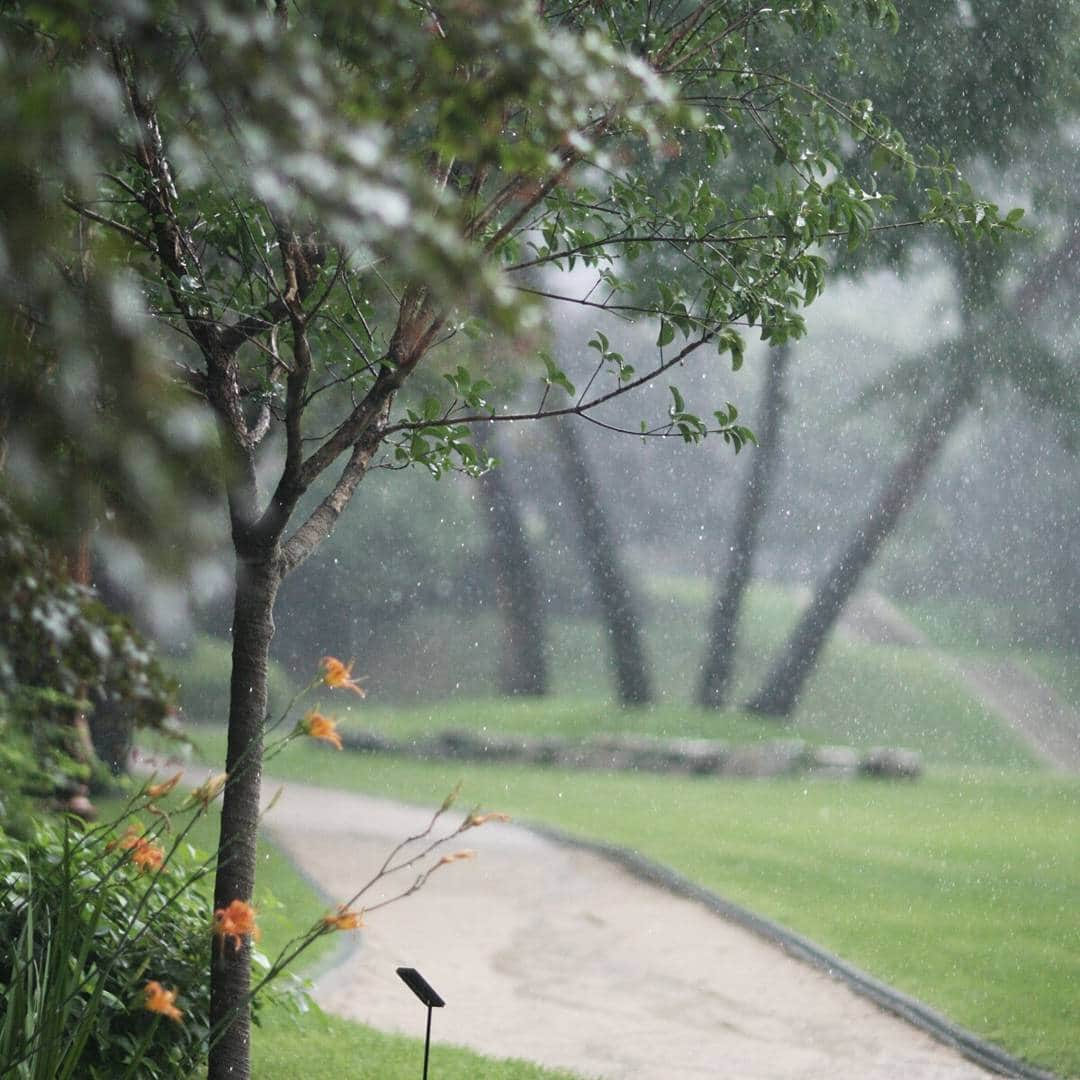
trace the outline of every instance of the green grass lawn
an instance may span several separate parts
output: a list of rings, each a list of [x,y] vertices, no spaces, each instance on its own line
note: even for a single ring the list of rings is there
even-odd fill
[[[690,704],[698,676],[709,593],[706,583],[679,579],[652,582],[646,631],[657,696],[654,707],[623,711],[612,701],[605,665],[604,631],[594,619],[552,620],[548,636],[553,695],[543,702],[508,702],[493,696],[499,625],[492,616],[469,619],[431,611],[398,628],[394,658],[362,657],[356,669],[370,674],[368,702],[358,703],[321,695],[323,705],[339,710],[344,720],[400,737],[457,727],[506,733],[557,734],[573,738],[614,731],[726,739],[741,742],[780,737],[864,748],[882,744],[919,749],[930,761],[954,765],[1029,766],[1034,763],[1028,749],[931,656],[920,650],[830,641],[791,722],[769,722],[737,711],[702,710]],[[737,660],[733,703],[750,696],[799,613],[790,593],[779,587],[757,582],[750,591]],[[402,693],[422,671],[425,682],[410,695]],[[408,670],[401,668],[401,657],[409,657]]]
[[[931,602],[925,601],[905,607],[905,612],[936,646],[958,655],[991,659],[996,656],[1005,657],[1027,665],[1067,703],[1080,710],[1080,654],[1065,649],[1014,644],[1011,616],[984,602],[956,599]]]
[[[314,699],[348,726],[371,728],[405,738],[452,728],[582,738],[603,732],[715,737],[741,742],[780,737],[864,747],[883,744],[920,749],[932,768],[919,783],[706,780],[372,758],[298,744],[270,764],[273,775],[422,802],[438,802],[459,778],[466,782],[464,799],[634,848],[736,901],[787,925],[1019,1055],[1062,1073],[1080,1074],[1080,1052],[1074,1030],[1080,1005],[1080,782],[1039,774],[1027,749],[924,651],[831,642],[790,723],[770,723],[739,713],[702,711],[687,705],[696,677],[708,591],[700,582],[655,582],[650,594],[649,645],[654,658],[658,705],[625,711],[612,704],[603,680],[601,630],[588,620],[555,622],[550,629],[555,695],[539,703],[487,698],[493,683],[495,622],[426,615],[402,653],[414,669],[435,672],[409,706],[378,704],[382,686],[394,686],[395,668],[361,662],[373,693],[364,704],[327,691]],[[758,584],[752,591],[738,659],[734,701],[749,694],[798,613],[784,589]],[[368,1038],[392,1052],[384,1038],[335,1020],[303,1036],[318,1041],[320,1061],[334,1061],[330,1045],[354,1047],[368,1059]],[[255,1044],[271,1071],[305,1042],[276,1025]],[[215,729],[195,729],[206,760],[221,761],[224,741]],[[264,878],[283,891],[272,855]],[[437,702],[417,700],[441,685],[445,692]],[[488,1076],[472,1063],[460,1075]],[[396,1076],[386,1064],[369,1075]]]
[[[1074,1031],[1080,1003],[1080,782],[1033,772],[985,770],[939,770],[917,783],[704,780],[414,761],[338,753],[305,744],[292,747],[273,763],[274,775],[428,803],[437,802],[458,779],[465,780],[464,799],[633,848],[728,897],[791,927],[1013,1052],[1064,1074],[1080,1074],[1080,1049]]]

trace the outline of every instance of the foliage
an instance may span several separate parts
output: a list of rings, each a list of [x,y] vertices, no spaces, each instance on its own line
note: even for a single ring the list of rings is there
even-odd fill
[[[325,465],[354,442],[373,405],[438,341],[488,315],[500,326],[529,324],[525,298],[545,291],[538,272],[589,267],[604,284],[603,302],[559,291],[565,301],[653,321],[659,327],[656,371],[667,370],[707,343],[738,357],[737,324],[753,325],[774,342],[801,330],[792,308],[820,292],[824,264],[814,245],[836,234],[857,243],[889,212],[888,175],[938,191],[923,217],[989,237],[1013,225],[932,156],[916,157],[889,122],[862,100],[849,105],[783,72],[797,42],[822,59],[821,39],[849,29],[838,12],[813,0],[747,14],[728,4],[675,7],[631,2],[534,10],[530,4],[449,3],[437,15],[399,0],[286,12],[241,14],[204,0],[98,12],[82,5],[6,4],[0,34],[6,128],[27,134],[6,145],[0,167],[3,295],[17,409],[11,415],[9,479],[39,508],[90,472],[111,476],[113,515],[157,534],[177,517],[162,510],[182,464],[208,452],[212,430],[166,388],[170,368],[232,421],[234,441],[259,442],[261,406],[274,427],[313,392],[352,390],[352,416],[278,493],[292,502]],[[443,468],[475,463],[462,420],[491,408],[466,368],[449,388],[382,429],[397,458]],[[238,383],[203,380],[191,348],[169,348],[142,313],[159,315]],[[732,202],[715,180],[762,158],[771,164],[760,185]],[[654,292],[620,300],[654,250],[666,252]],[[559,410],[594,409],[612,391],[645,385],[652,373],[615,370],[615,386]],[[844,173],[841,150],[851,136],[875,150]],[[874,25],[896,21],[888,2],[853,5]],[[687,437],[694,423],[661,421],[651,432]],[[289,354],[310,352],[321,373],[293,367]],[[43,245],[56,248],[57,260],[36,258]],[[44,369],[33,361],[43,350],[56,359]],[[188,494],[211,482],[203,469]]]
[[[98,829],[81,838],[70,826],[43,822],[30,842],[18,843],[0,834],[0,866],[4,892],[0,908],[0,980],[4,1019],[0,1035],[0,1073],[36,1080],[70,1077],[112,1079],[127,1075],[162,1079],[188,1075],[203,1057],[208,1033],[209,991],[205,974],[208,928],[206,891],[195,886],[198,876],[178,858],[168,860],[175,875],[142,874],[127,854],[110,854],[105,830]],[[141,1009],[144,985],[151,979],[180,990],[183,1023],[168,1022]]]
[[[200,858],[188,840],[226,784],[226,775],[214,776],[170,807],[163,803],[181,779],[179,774],[168,781],[144,783],[113,821],[80,834],[69,818],[61,827],[45,820],[29,840],[19,842],[0,831],[0,1072],[34,1080],[186,1076],[203,1060],[228,1021],[211,1022],[208,954],[217,965],[226,952],[260,937],[255,908],[238,898],[209,916],[208,880],[219,857]],[[439,849],[467,831],[504,815],[467,814],[456,828],[444,828],[443,817],[456,801],[456,787],[424,829],[400,842],[370,879],[333,912],[306,922],[282,944],[274,961],[251,948],[255,979],[247,997],[233,1006],[244,1010],[276,991],[275,984],[297,957],[332,933],[361,928],[363,916],[419,891],[442,866],[472,856],[468,849],[443,855]],[[303,736],[336,742],[335,721],[310,711],[266,750],[268,760]],[[348,688],[348,669],[327,657],[324,676],[311,684]],[[359,906],[375,886],[404,869],[409,877],[365,908]],[[300,695],[296,693],[274,728],[284,722]],[[144,829],[136,814],[152,814],[155,823]],[[277,1001],[295,1001],[295,992],[276,992]]]
[[[131,724],[168,731],[174,687],[162,670],[150,646],[126,619],[103,605],[90,590],[71,581],[66,573],[50,564],[37,539],[0,500],[0,658],[0,727],[4,767],[0,789],[11,805],[6,807],[8,828],[20,794],[45,797],[90,778],[91,762],[77,741],[75,715],[123,702]]]

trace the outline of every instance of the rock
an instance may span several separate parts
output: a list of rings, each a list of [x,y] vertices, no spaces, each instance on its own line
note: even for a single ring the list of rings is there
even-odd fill
[[[882,778],[903,779],[914,779],[920,776],[922,771],[921,756],[918,752],[899,748],[874,748],[864,753],[859,770],[864,775]]]
[[[476,760],[483,757],[483,742],[482,737],[471,731],[463,729],[450,729],[440,733],[432,741],[434,746],[438,747],[438,756],[445,758],[452,758],[470,760]]]
[[[803,762],[806,746],[802,740],[775,740],[770,742],[731,748],[721,767],[719,775],[760,778],[788,775],[798,771]]]
[[[806,755],[806,766],[811,775],[829,778],[838,778],[854,776],[859,772],[860,760],[857,751],[849,747],[837,746],[822,746],[809,748]]]
[[[526,740],[523,749],[523,762],[528,763],[550,765],[559,764],[565,760],[570,749],[566,740],[551,735],[534,740]]]
[[[693,775],[707,775],[719,771],[730,753],[730,747],[725,743],[717,740],[684,738],[671,741],[672,750],[678,757],[682,769]]]
[[[630,769],[658,772],[668,772],[679,771],[683,766],[681,755],[672,741],[649,736],[621,735],[609,739],[607,743],[613,751],[626,759]]]
[[[340,732],[343,746],[350,750],[373,753],[398,751],[402,748],[391,739],[376,732],[368,730]]]

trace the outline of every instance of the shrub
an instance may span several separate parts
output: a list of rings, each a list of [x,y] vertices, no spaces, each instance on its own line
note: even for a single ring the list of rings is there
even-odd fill
[[[17,842],[0,833],[0,1072],[27,1080],[61,1080],[65,1077],[110,1080],[130,1075],[151,1080],[188,1076],[205,1057],[208,1032],[209,993],[206,969],[209,952],[210,907],[197,866],[181,867],[178,857],[169,858],[171,873],[141,871],[131,852],[110,844],[104,829],[81,835],[69,824],[43,823],[28,842]],[[176,1005],[184,1011],[182,1024],[143,1009],[146,984],[152,980],[179,991]]]

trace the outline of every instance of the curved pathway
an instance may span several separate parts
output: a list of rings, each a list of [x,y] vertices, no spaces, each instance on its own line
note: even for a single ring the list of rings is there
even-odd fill
[[[969,1061],[830,978],[701,906],[632,875],[601,856],[569,848],[517,826],[489,824],[461,838],[478,851],[478,860],[444,867],[421,893],[376,913],[342,963],[318,979],[315,997],[331,1012],[381,1028],[422,1036],[425,1011],[395,975],[397,966],[417,967],[448,1003],[434,1014],[434,1068],[439,1041],[461,1044],[496,1057],[520,1057],[590,1077],[671,1080],[729,1077],[739,1080],[895,1080],[958,1080],[988,1075]],[[275,840],[327,895],[343,900],[367,879],[398,840],[425,827],[431,813],[384,800],[290,783],[264,824]]]
[[[951,656],[944,650],[935,648],[916,626],[884,596],[869,589],[852,596],[837,627],[850,639],[876,644],[889,644],[924,648],[985,707],[1003,719],[1050,769],[1068,773],[1080,773],[1080,711],[1072,707],[1041,681],[1031,669],[1011,659],[981,660]]]

